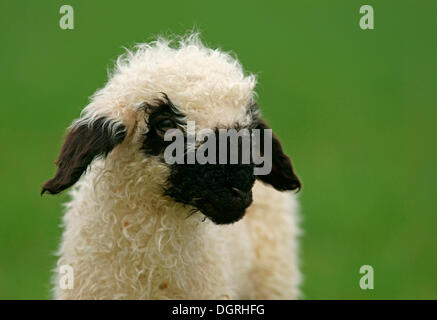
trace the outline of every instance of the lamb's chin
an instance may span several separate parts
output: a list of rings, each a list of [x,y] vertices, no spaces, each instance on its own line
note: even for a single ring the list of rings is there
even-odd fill
[[[212,212],[210,211],[200,210],[205,217],[210,220],[214,223],[218,225],[232,224],[240,220],[244,217],[246,210],[247,209],[243,209],[243,210],[228,212],[224,212],[216,211]]]

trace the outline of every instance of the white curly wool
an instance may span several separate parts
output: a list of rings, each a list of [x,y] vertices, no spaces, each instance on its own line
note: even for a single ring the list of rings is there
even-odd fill
[[[64,230],[54,282],[54,293],[56,299],[293,299],[298,297],[300,277],[297,261],[297,203],[294,193],[280,192],[261,182],[256,182],[252,192],[254,200],[243,219],[231,225],[216,225],[198,213],[190,216],[189,209],[162,194],[162,188],[169,173],[168,165],[139,151],[146,128],[146,113],[137,106],[160,97],[164,91],[187,117],[195,122],[197,128],[227,127],[236,123],[247,124],[248,119],[246,108],[254,97],[255,75],[245,75],[238,61],[223,51],[206,48],[195,34],[179,41],[175,48],[167,40],[161,39],[149,44],[143,44],[119,58],[115,69],[106,86],[96,93],[75,124],[91,122],[105,115],[116,126],[122,123],[126,128],[126,139],[105,158],[96,158],[70,193],[72,200],[67,204],[64,219]],[[67,264],[74,269],[74,289],[61,289],[59,267]]]

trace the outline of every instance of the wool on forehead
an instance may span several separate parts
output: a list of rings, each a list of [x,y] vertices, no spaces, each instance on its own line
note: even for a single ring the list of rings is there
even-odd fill
[[[115,67],[106,86],[94,94],[92,102],[85,112],[95,114],[97,110],[104,114],[122,118],[124,113],[131,109],[135,109],[139,104],[158,98],[163,91],[191,119],[199,122],[204,126],[211,126],[218,122],[231,122],[243,117],[248,106],[254,98],[254,88],[256,84],[256,77],[252,74],[245,74],[240,62],[230,54],[217,49],[208,48],[201,41],[198,34],[192,34],[176,41],[162,38],[152,42],[137,45],[133,50],[129,50],[117,59]]]

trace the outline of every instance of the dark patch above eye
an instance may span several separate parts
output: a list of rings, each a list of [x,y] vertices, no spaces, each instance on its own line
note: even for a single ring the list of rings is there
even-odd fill
[[[172,142],[170,141],[164,141],[163,138],[166,130],[173,128],[182,127],[185,123],[185,116],[171,101],[166,94],[163,93],[163,98],[154,100],[154,105],[145,104],[146,111],[149,115],[147,122],[148,130],[144,135],[144,140],[141,148],[146,154],[155,156],[161,154],[165,148]],[[170,126],[167,128],[164,126]]]

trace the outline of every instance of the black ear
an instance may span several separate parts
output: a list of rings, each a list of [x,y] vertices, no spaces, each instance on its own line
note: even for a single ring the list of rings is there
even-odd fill
[[[281,191],[290,190],[301,190],[301,183],[300,181],[294,172],[290,158],[284,153],[279,139],[272,133],[272,171],[267,175],[258,175],[256,178],[271,185],[276,189]],[[263,153],[264,148],[263,143],[264,139],[263,135],[264,129],[271,129],[263,119],[259,118],[255,120],[254,127],[256,129],[261,129],[261,152]]]
[[[124,140],[126,133],[125,126],[114,122],[106,118],[100,118],[91,122],[86,122],[74,125],[67,135],[59,156],[56,162],[58,169],[54,177],[46,182],[42,188],[41,195],[47,191],[51,194],[57,194],[76,183],[93,159],[99,156],[105,156],[118,144]]]

